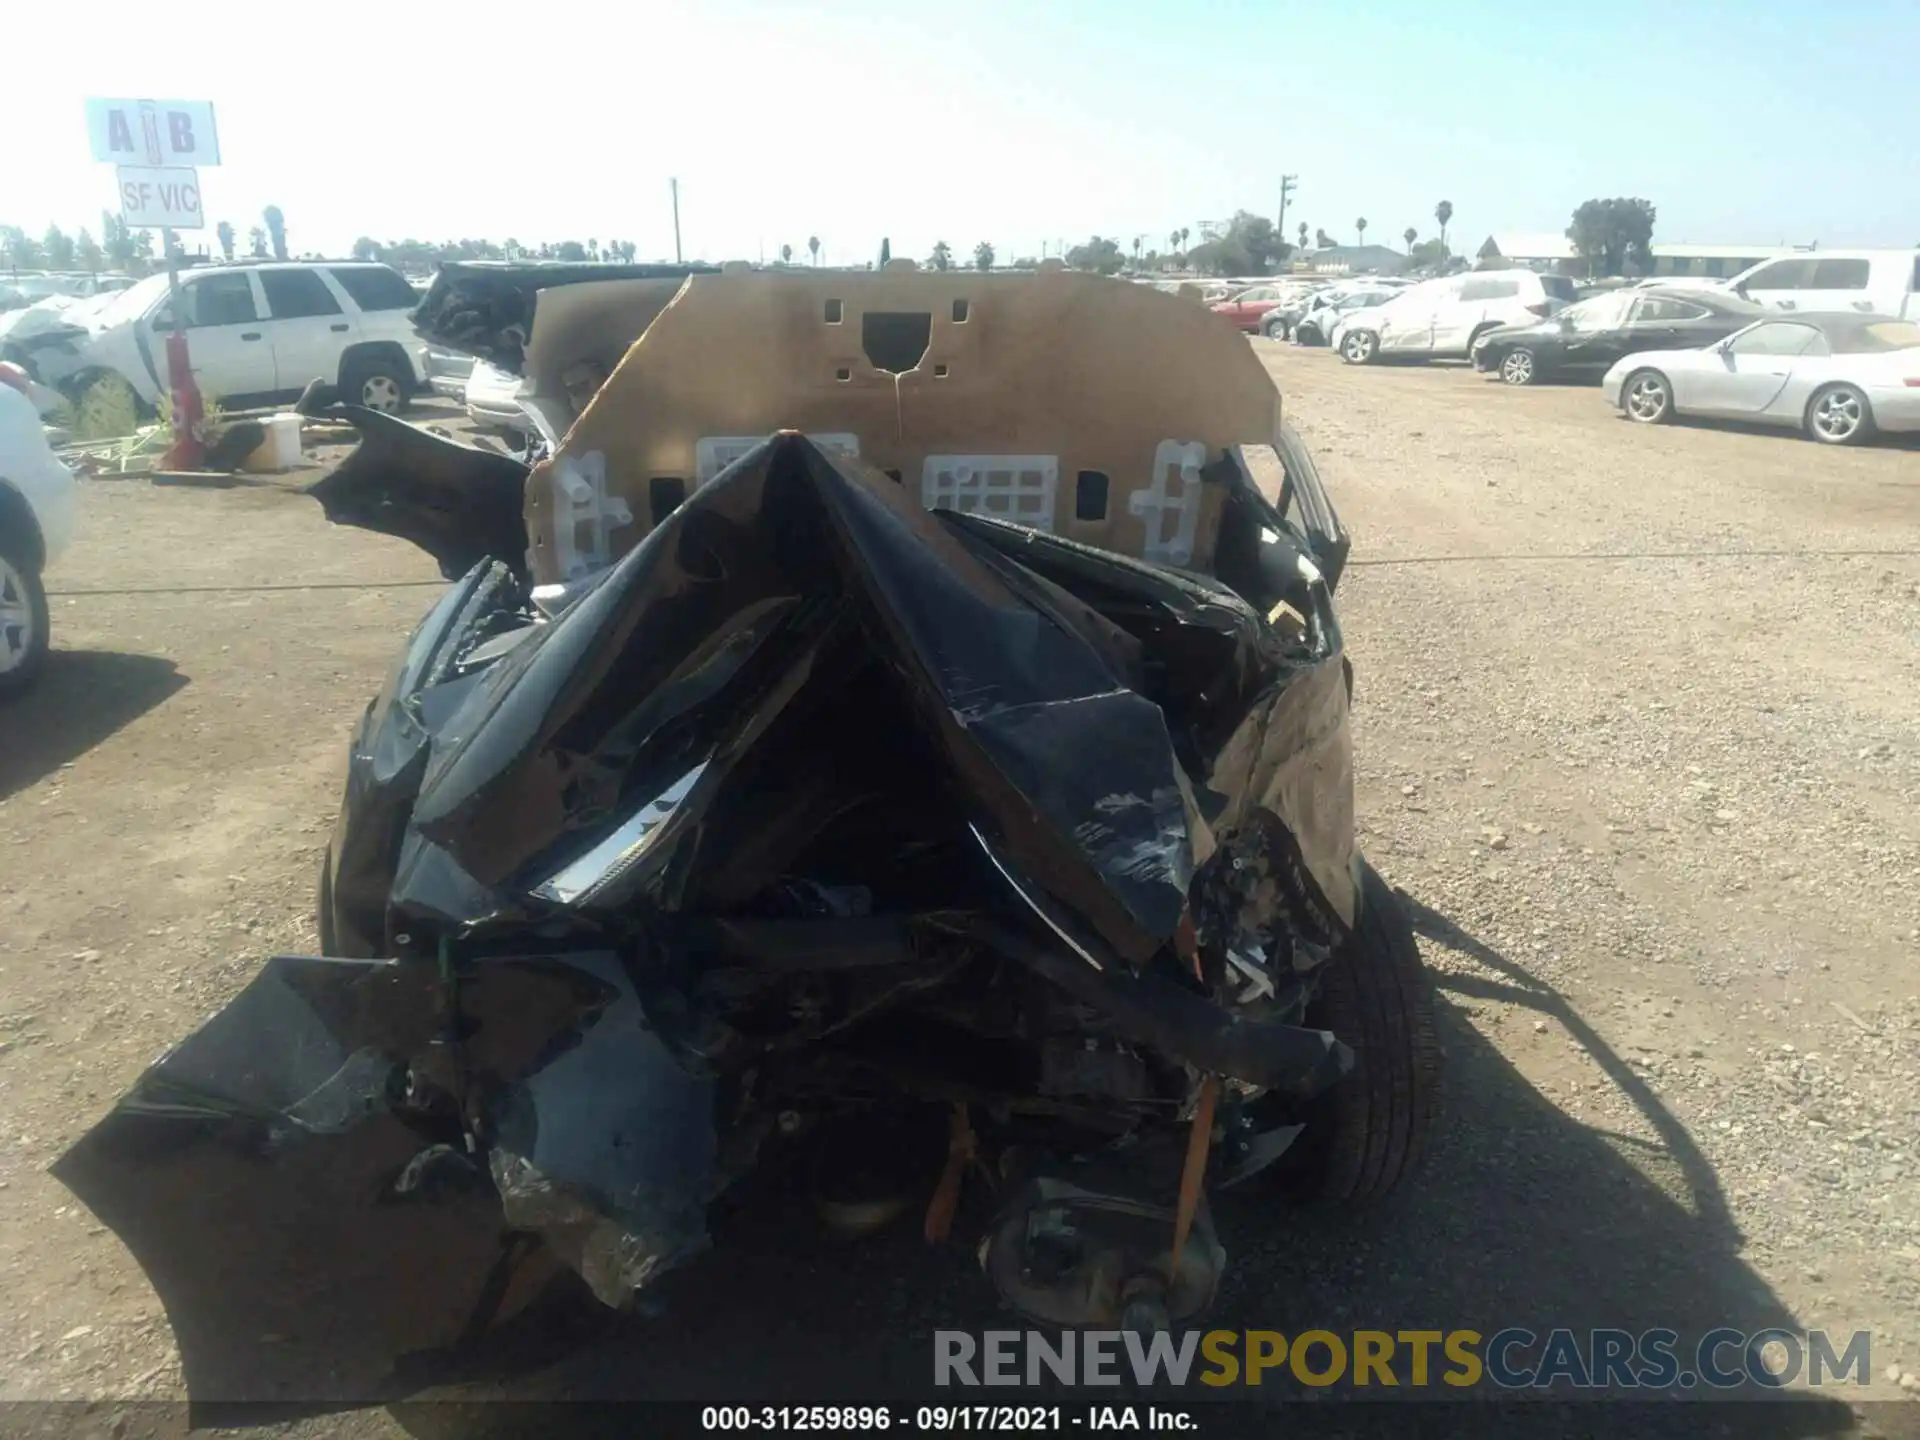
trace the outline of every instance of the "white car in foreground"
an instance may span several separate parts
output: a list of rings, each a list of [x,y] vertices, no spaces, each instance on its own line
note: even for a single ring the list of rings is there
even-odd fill
[[[24,693],[44,665],[49,642],[47,601],[40,576],[64,550],[74,533],[76,501],[73,473],[52,452],[23,370],[0,363],[0,701]]]
[[[1761,320],[1707,349],[1642,352],[1622,359],[1605,374],[1602,393],[1630,420],[1653,425],[1680,415],[1712,416],[1801,428],[1813,440],[1828,444],[1862,443],[1876,432],[1920,432],[1920,324],[1890,317],[1849,312],[1833,314],[1803,314]]]

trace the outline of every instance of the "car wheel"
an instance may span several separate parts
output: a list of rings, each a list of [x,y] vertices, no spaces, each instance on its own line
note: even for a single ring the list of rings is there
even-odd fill
[[[375,356],[355,360],[342,371],[341,386],[342,397],[347,403],[390,414],[397,414],[407,407],[410,395],[410,378],[398,362],[386,357]]]
[[[1283,325],[1277,319],[1263,322],[1261,332],[1266,339],[1277,340],[1283,337],[1284,329]]]
[[[1501,378],[1507,385],[1524,386],[1534,383],[1536,376],[1536,359],[1534,353],[1526,347],[1517,347],[1506,354],[1500,361],[1499,372]]]
[[[1330,1031],[1354,1051],[1354,1070],[1308,1108],[1305,1130],[1286,1169],[1294,1185],[1328,1201],[1351,1203],[1383,1198],[1418,1168],[1438,1121],[1443,1057],[1436,1026],[1434,988],[1421,959],[1409,918],[1397,895],[1372,867],[1362,862],[1359,920],[1349,943],[1322,971],[1320,994],[1308,1009],[1308,1023]]]
[[[1640,370],[1628,376],[1622,388],[1622,411],[1630,420],[1644,424],[1664,423],[1672,417],[1672,400],[1670,384],[1661,372],[1654,370]]]
[[[1296,328],[1295,340],[1301,345],[1308,347],[1315,347],[1325,343],[1317,325],[1309,324],[1304,324]]]
[[[1857,388],[1849,384],[1835,384],[1821,389],[1810,400],[1805,417],[1805,429],[1810,438],[1823,444],[1840,445],[1862,443],[1874,433],[1874,422],[1867,397]]]
[[[1371,363],[1377,357],[1378,341],[1374,332],[1363,330],[1347,332],[1343,339],[1340,352],[1343,360],[1350,364],[1363,365]]]
[[[45,665],[49,647],[49,619],[47,601],[39,571],[20,554],[18,544],[0,536],[0,701],[9,700],[28,691]]]

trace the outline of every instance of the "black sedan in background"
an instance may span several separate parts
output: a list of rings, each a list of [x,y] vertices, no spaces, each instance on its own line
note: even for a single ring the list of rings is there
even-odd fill
[[[1642,351],[1699,348],[1715,344],[1760,317],[1762,308],[1728,291],[1643,289],[1617,291],[1583,300],[1546,319],[1508,326],[1489,332],[1472,353],[1477,370],[1497,373],[1506,384],[1526,385],[1553,378],[1597,380],[1624,356]]]

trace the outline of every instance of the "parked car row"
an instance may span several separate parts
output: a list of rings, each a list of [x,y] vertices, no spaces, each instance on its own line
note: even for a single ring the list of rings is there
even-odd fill
[[[1496,373],[1506,384],[1523,386],[1551,379],[1597,379],[1622,357],[1638,351],[1704,347],[1721,341],[1765,313],[1760,306],[1728,292],[1679,293],[1656,290],[1621,290],[1577,302],[1545,319],[1504,326],[1484,334],[1471,356],[1478,371]]]
[[[1517,387],[1558,379],[1600,381],[1605,398],[1634,423],[1657,424],[1693,414],[1798,428],[1819,444],[1859,444],[1876,434],[1920,431],[1920,252],[1864,253],[1770,260],[1725,285],[1627,286],[1567,304],[1571,280],[1524,271],[1473,272],[1412,287],[1375,305],[1347,308],[1338,302],[1318,310],[1343,361],[1361,366],[1389,359],[1471,358],[1476,369]],[[1812,282],[1847,281],[1845,305]],[[1790,294],[1783,283],[1798,276],[1810,284]]]
[[[1269,315],[1262,331],[1270,338],[1289,338],[1303,346],[1322,346],[1328,344],[1333,327],[1341,317],[1352,311],[1383,306],[1407,288],[1403,283],[1381,280],[1320,289],[1294,306]]]

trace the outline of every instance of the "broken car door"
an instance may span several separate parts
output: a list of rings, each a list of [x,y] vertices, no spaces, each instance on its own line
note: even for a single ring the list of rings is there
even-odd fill
[[[1813,353],[1825,354],[1825,338],[1813,326],[1787,321],[1771,321],[1752,326],[1713,351],[1706,352],[1699,368],[1674,377],[1676,388],[1675,403],[1682,409],[1732,416],[1757,414],[1767,409],[1789,381],[1798,357]]]

